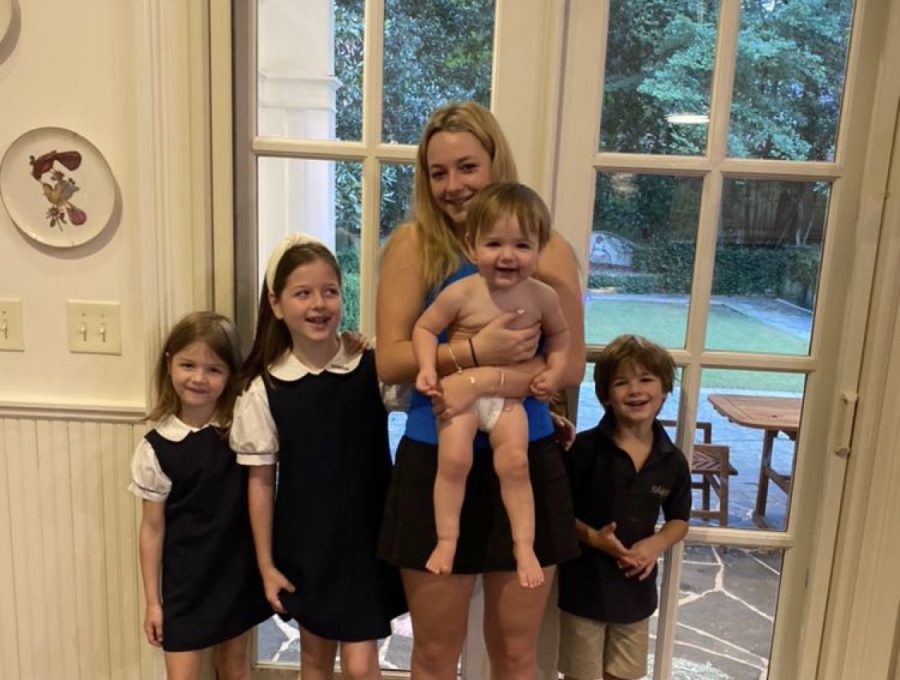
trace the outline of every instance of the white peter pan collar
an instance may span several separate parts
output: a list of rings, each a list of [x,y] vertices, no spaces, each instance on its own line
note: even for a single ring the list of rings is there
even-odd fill
[[[182,441],[190,434],[209,427],[220,427],[219,423],[214,420],[201,427],[193,427],[183,422],[176,415],[170,415],[155,427],[156,431],[164,438],[172,442],[178,442]]]
[[[324,371],[336,374],[346,374],[356,370],[362,358],[362,349],[351,356],[345,349],[343,341],[340,341],[339,350],[322,369],[314,369],[305,365],[290,351],[285,352],[282,357],[269,366],[268,371],[273,377],[283,381],[296,381],[308,375],[319,375]]]

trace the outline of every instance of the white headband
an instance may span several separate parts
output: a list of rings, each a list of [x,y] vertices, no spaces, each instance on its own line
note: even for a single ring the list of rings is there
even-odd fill
[[[307,234],[299,232],[287,235],[273,250],[269,257],[266,269],[265,279],[269,293],[273,292],[274,281],[276,272],[281,259],[287,250],[294,246],[306,244],[317,244],[327,248],[323,242],[316,238]]]

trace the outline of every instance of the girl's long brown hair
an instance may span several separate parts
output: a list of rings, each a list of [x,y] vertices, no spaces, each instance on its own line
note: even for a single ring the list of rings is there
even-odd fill
[[[170,366],[173,356],[195,342],[203,342],[228,368],[229,372],[225,387],[216,404],[215,418],[219,425],[226,429],[230,427],[237,390],[237,374],[241,366],[241,349],[237,331],[231,320],[220,314],[207,311],[191,312],[177,322],[170,331],[165,341],[154,371],[155,405],[145,420],[157,421],[179,413],[181,404],[170,379]]]
[[[269,383],[267,368],[292,347],[292,343],[290,333],[284,321],[276,318],[271,307],[268,285],[263,280],[259,303],[254,341],[243,367],[240,378],[240,390],[245,390],[254,378],[261,375]],[[281,296],[289,276],[298,267],[319,260],[323,261],[333,268],[338,278],[338,283],[342,284],[341,269],[335,257],[328,248],[318,243],[310,242],[296,245],[286,250],[278,263],[273,281],[273,294],[277,299]]]

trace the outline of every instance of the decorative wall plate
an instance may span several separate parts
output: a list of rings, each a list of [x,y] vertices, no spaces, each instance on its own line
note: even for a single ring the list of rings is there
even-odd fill
[[[75,132],[61,128],[46,127],[32,130],[17,138],[8,149],[0,163],[0,198],[14,223],[27,237],[46,245],[63,248],[83,244],[98,235],[109,223],[115,203],[115,181],[106,160],[92,143]]]

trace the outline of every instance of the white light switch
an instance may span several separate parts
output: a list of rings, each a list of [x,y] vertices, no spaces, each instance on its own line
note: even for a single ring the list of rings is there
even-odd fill
[[[24,351],[22,315],[21,301],[17,299],[0,299],[0,351]]]
[[[71,353],[121,354],[121,342],[119,302],[100,302],[69,300],[67,304],[67,321],[69,348]]]

